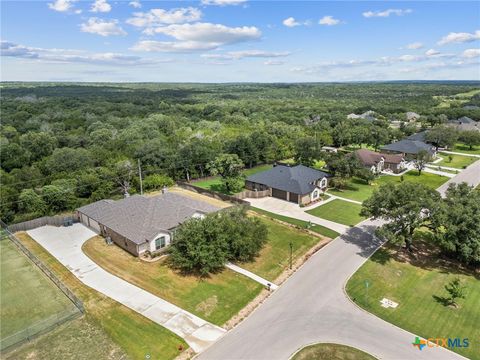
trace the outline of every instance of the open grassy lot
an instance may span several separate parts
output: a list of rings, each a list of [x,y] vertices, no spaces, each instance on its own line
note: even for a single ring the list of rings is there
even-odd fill
[[[268,280],[273,281],[289,266],[290,252],[290,242],[293,248],[292,258],[293,262],[305,254],[310,249],[321,240],[317,237],[301,231],[289,227],[269,219],[261,218],[261,221],[265,223],[268,228],[268,241],[254,262],[238,264],[242,267]]]
[[[462,169],[465,168],[477,160],[479,160],[477,158],[473,157],[457,155],[452,154],[440,153],[439,155],[443,157],[443,160],[435,164],[436,165],[444,166]],[[451,160],[450,162],[450,158],[451,156]]]
[[[50,268],[83,302],[86,310],[86,320],[105,335],[90,351],[96,351],[98,356],[93,356],[89,359],[102,359],[109,358],[102,355],[106,349],[113,349],[120,347],[122,352],[126,353],[128,359],[144,359],[149,354],[151,359],[173,359],[180,354],[179,346],[185,349],[189,346],[179,337],[166,329],[117,302],[86,286],[82,283],[67,269],[37,243],[27,234],[23,232],[16,234],[22,243]],[[60,352],[56,345],[61,346],[59,341],[53,341],[48,334],[38,339],[37,350],[46,355],[37,359],[54,359]],[[88,341],[88,336],[80,336],[76,339],[68,339],[80,347],[87,347],[92,343]],[[76,358],[76,353],[68,353],[73,350],[66,349],[62,359]],[[114,356],[109,353],[110,358],[122,359],[122,356]]]
[[[467,145],[460,143],[456,143],[452,151],[457,152],[459,152],[469,154],[473,154],[480,155],[480,146],[473,146],[472,149]]]
[[[321,359],[336,360],[375,360],[376,358],[362,351],[355,348],[343,345],[338,344],[324,343],[319,343],[321,344],[316,344],[305,347],[293,356],[291,360],[317,360]]]
[[[222,325],[251,301],[262,290],[262,285],[242,275],[227,269],[204,279],[193,276],[184,276],[171,269],[168,265],[168,258],[163,258],[156,262],[149,263],[131,255],[119,247],[106,245],[103,238],[98,236],[87,241],[83,246],[83,251],[95,262],[107,271],[168,301],[206,320],[218,325]]]
[[[397,183],[402,181],[400,176],[382,175],[376,179],[368,186],[364,181],[354,177],[348,181],[347,188],[342,190],[333,189],[329,189],[328,192],[338,196],[362,202],[370,197],[375,189],[377,187],[382,184],[389,183]],[[405,182],[421,183],[432,189],[436,189],[445,182],[448,181],[448,177],[441,176],[434,174],[422,172],[422,174],[418,176],[418,171],[412,170],[404,174],[403,178]]]
[[[195,182],[192,184],[209,190],[218,192],[228,194],[224,188],[220,177],[216,177],[211,179]],[[259,172],[267,170],[272,168],[272,165],[266,164],[267,165],[262,165],[254,167],[249,169],[245,169],[242,173],[246,176],[249,176]]]
[[[56,322],[56,315],[65,317],[78,311],[74,305],[55,284],[17,248],[8,238],[0,240],[1,276],[0,299],[0,312],[1,320],[0,335],[2,339],[34,325],[39,331]]]
[[[361,307],[393,324],[426,338],[433,337],[469,338],[471,343],[470,347],[461,349],[451,349],[473,359],[480,359],[480,353],[478,349],[478,340],[480,336],[480,283],[479,278],[470,273],[459,270],[457,265],[439,258],[432,244],[426,242],[415,245],[421,249],[417,253],[418,258],[413,260],[402,252],[398,253],[398,246],[388,244],[376,252],[352,277],[348,282],[346,288],[348,295]],[[457,309],[442,304],[443,298],[447,295],[444,286],[455,277],[459,277],[463,285],[467,286],[467,295],[466,299],[458,301],[461,306]],[[385,297],[400,304],[396,309],[382,307],[379,301]],[[365,285],[365,279],[370,281],[367,297]]]
[[[337,199],[329,202],[324,205],[319,206],[311,210],[306,211],[309,214],[344,225],[353,226],[362,221],[366,218],[361,216],[360,217],[361,205]]]
[[[310,228],[309,223],[305,221],[289,217],[280,215],[264,210],[252,207],[251,209],[260,214],[268,216],[272,218],[277,219],[290,224],[298,226],[300,228],[307,228],[311,231],[315,232],[319,234],[333,239],[340,235],[335,231],[320,225],[311,224]]]

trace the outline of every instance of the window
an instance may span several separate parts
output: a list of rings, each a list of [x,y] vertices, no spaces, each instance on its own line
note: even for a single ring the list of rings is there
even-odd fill
[[[316,189],[313,193],[313,199],[316,199],[318,196],[318,192]]]
[[[320,187],[323,188],[327,186],[327,180],[324,178],[321,180]]]
[[[155,240],[155,249],[158,250],[166,246],[166,240],[165,236],[163,236],[156,239]]]

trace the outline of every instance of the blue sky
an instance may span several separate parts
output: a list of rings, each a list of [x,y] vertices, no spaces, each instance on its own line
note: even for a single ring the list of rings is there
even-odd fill
[[[343,81],[448,79],[480,80],[480,3],[459,1],[423,2],[374,1],[368,2],[210,0],[192,1],[176,1],[51,0],[47,1],[2,1],[1,36],[1,78],[5,81],[84,81],[247,82]]]

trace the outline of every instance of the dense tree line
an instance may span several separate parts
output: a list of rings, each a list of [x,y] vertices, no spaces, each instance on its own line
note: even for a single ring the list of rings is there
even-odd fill
[[[294,157],[299,162],[310,165],[323,145],[343,146],[367,144],[375,148],[394,139],[399,139],[418,130],[409,124],[393,130],[389,125],[392,120],[405,120],[405,113],[412,110],[422,115],[422,126],[430,126],[443,123],[445,119],[467,116],[480,120],[479,109],[464,109],[465,102],[452,102],[450,107],[439,107],[442,97],[449,97],[477,88],[479,83],[435,83],[298,84],[231,84],[227,85],[175,84],[52,84],[2,83],[1,106],[0,151],[1,200],[0,217],[7,222],[19,221],[38,216],[66,211],[92,201],[139,191],[136,161],[140,161],[148,190],[170,184],[175,180],[187,180],[215,173],[216,166],[209,166],[221,154],[235,154],[246,167]],[[349,113],[359,114],[372,109],[377,120],[347,119]],[[480,105],[480,100],[477,95],[468,100],[470,105]],[[233,188],[238,185],[230,181]]]

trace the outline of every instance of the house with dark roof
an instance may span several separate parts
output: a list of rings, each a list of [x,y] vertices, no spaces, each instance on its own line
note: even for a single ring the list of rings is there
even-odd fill
[[[435,157],[436,153],[435,147],[422,141],[415,140],[403,139],[404,140],[397,141],[382,147],[381,150],[383,153],[392,154],[402,154],[406,159],[410,159],[414,158],[423,150],[430,154],[431,157]]]
[[[406,163],[402,154],[384,154],[376,152],[371,150],[365,149],[358,149],[351,154],[355,156],[361,165],[369,169],[374,173],[377,174],[383,171],[390,171],[396,173],[398,173],[405,169]]]
[[[214,212],[220,209],[207,203],[178,194],[166,192],[160,195],[149,197],[136,195],[119,200],[101,200],[79,208],[75,211],[79,221],[103,236],[110,239],[119,246],[136,256],[140,255],[148,251],[152,253],[161,252],[165,250],[171,242],[174,235],[175,228],[185,221],[191,218],[202,218],[208,213]]]
[[[277,165],[270,169],[247,177],[245,185],[247,189],[254,191],[261,191],[270,190],[269,196],[296,203],[300,205],[305,205],[319,199],[321,194],[327,189],[329,174],[303,165],[290,166],[282,165]]]

